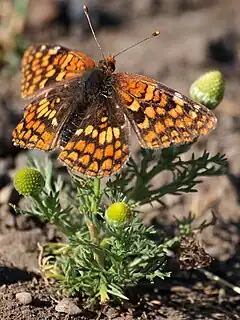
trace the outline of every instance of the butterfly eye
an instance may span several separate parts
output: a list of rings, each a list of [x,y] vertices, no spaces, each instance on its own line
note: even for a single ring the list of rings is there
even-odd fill
[[[114,72],[115,70],[115,64],[112,62],[108,62],[108,70],[109,68],[111,72]]]

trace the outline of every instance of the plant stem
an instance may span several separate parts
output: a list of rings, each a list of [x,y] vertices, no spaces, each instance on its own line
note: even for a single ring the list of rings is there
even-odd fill
[[[198,271],[204,274],[208,279],[218,282],[222,285],[232,289],[235,292],[239,294],[240,294],[240,287],[237,286],[232,284],[226,280],[216,275],[205,269],[198,269]]]
[[[100,297],[100,303],[102,304],[106,304],[106,303],[109,299],[109,297],[107,293],[107,287],[105,282],[104,282],[102,278],[101,277],[100,284],[100,291],[99,289]]]
[[[90,215],[91,219],[89,218],[89,214],[85,212],[85,221],[88,228],[91,239],[94,244],[99,245],[100,241],[98,232],[95,221],[95,217],[98,211],[98,207],[100,199],[100,193],[101,191],[100,186],[101,186],[100,182],[100,178],[95,178],[93,184],[93,188],[94,194],[91,198]],[[101,249],[94,251],[94,255],[96,260],[101,267],[104,267],[104,260],[105,260],[103,251]]]
[[[92,214],[96,214],[100,196],[100,177],[99,179],[98,177],[94,179],[93,185],[94,197],[92,197],[91,212]]]

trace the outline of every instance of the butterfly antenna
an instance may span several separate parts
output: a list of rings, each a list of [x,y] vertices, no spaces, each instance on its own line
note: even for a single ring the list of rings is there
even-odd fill
[[[102,49],[99,42],[98,41],[96,35],[92,26],[92,25],[89,14],[88,7],[85,5],[83,5],[83,9],[85,14],[88,21],[89,26],[95,40],[95,41],[101,52],[103,59],[105,59],[105,57]]]
[[[115,55],[114,54],[114,58],[123,53],[136,46],[150,39],[159,35],[161,33],[158,31],[153,32],[155,33],[151,33],[153,34],[136,43],[124,49]]]

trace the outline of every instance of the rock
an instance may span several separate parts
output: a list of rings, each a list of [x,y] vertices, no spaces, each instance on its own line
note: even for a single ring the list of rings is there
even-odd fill
[[[46,238],[43,234],[41,229],[36,228],[32,230],[21,231],[14,229],[10,229],[5,233],[0,235],[0,257],[7,259],[15,268],[22,269],[29,272],[33,272],[37,274],[39,273],[39,267],[37,259],[39,253],[37,249],[37,244],[46,242]]]
[[[14,204],[18,204],[20,199],[20,195],[18,193],[14,188],[12,184],[8,184],[0,190],[0,204],[6,204],[10,203]]]
[[[32,303],[32,295],[30,293],[26,292],[20,292],[16,294],[16,299],[22,304],[27,305]]]
[[[71,300],[73,299],[64,298],[56,305],[55,309],[57,312],[66,313],[70,315],[76,315],[81,313],[81,309]]]
[[[15,216],[11,213],[11,209],[9,205],[7,203],[0,206],[0,223],[1,227],[10,228],[15,227]]]
[[[10,196],[12,192],[12,187],[9,185],[5,186],[5,187],[1,189],[0,194],[0,204],[5,204],[9,202]]]
[[[26,215],[18,215],[16,218],[16,226],[18,230],[30,230],[35,228],[36,226],[36,225],[34,221],[30,216]]]

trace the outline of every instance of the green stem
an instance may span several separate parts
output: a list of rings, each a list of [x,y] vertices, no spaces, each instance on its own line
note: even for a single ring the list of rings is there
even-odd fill
[[[99,177],[98,177],[94,179],[93,185],[94,197],[92,197],[91,209],[91,213],[94,214],[98,213],[97,212],[98,204],[99,204],[100,194],[101,189],[100,188],[101,186],[100,181],[101,181]]]
[[[100,183],[101,181],[99,177],[98,177],[94,179],[94,192],[96,197],[99,197],[100,193]]]
[[[99,245],[100,241],[100,240],[97,228],[95,222],[95,217],[93,217],[97,214],[98,210],[98,205],[99,205],[101,189],[100,178],[95,178],[93,184],[93,188],[94,194],[91,198],[90,213],[91,211],[91,219],[89,219],[88,213],[85,213],[85,221],[88,228],[91,239],[94,244]],[[100,249],[101,250],[96,250],[94,254],[96,260],[101,267],[104,267],[104,260],[105,260],[103,251]]]
[[[88,228],[91,239],[94,244],[99,245],[100,241],[99,235],[96,227],[92,221],[87,217],[87,214],[85,214],[85,221]],[[104,261],[105,259],[103,251],[102,251],[100,247],[99,250],[95,250],[94,254],[95,258],[99,265],[100,266],[103,268],[104,266]]]
[[[99,292],[100,296],[100,303],[102,304],[106,304],[107,301],[109,301],[109,297],[107,293],[107,287],[105,281],[104,282],[102,278],[101,277],[100,284],[100,288]]]

